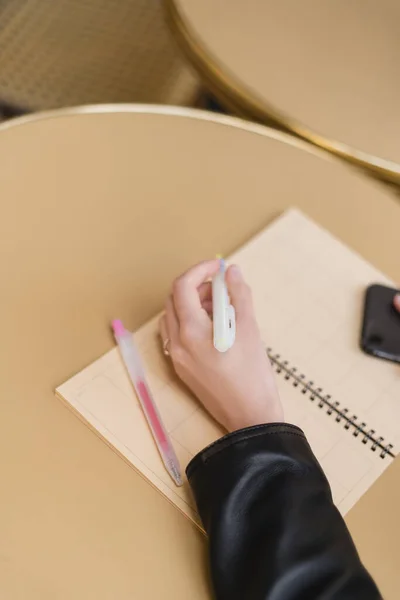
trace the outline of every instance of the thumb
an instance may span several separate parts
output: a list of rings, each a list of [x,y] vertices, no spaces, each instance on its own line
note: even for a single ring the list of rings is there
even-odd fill
[[[253,313],[252,297],[250,288],[245,281],[239,268],[237,265],[231,265],[226,272],[226,282],[231,302],[235,309],[237,318],[241,319]]]

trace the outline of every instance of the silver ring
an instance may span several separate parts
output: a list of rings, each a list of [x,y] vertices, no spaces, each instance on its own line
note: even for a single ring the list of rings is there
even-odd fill
[[[167,338],[163,341],[163,352],[165,356],[170,356],[169,348],[170,342],[170,340],[171,339]]]

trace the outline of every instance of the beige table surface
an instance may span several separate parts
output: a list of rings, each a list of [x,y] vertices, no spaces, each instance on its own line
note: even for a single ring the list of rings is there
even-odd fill
[[[264,121],[271,118],[302,135],[343,154],[351,154],[360,160],[385,167],[384,163],[374,160],[374,156],[398,164],[386,164],[386,168],[400,174],[400,79],[397,74],[400,55],[400,5],[397,0],[279,0],[165,0],[169,10],[173,30],[192,62],[217,95],[234,108],[252,118]]]
[[[211,597],[205,566],[206,543],[200,532],[103,443],[54,397],[53,388],[112,347],[108,323],[116,314],[122,318],[134,329],[160,309],[172,278],[191,263],[220,251],[228,254],[290,205],[298,206],[387,273],[400,281],[399,239],[400,205],[380,184],[362,177],[343,165],[291,144],[286,136],[230,118],[220,118],[196,111],[123,106],[88,109],[86,113],[60,112],[0,126],[1,277],[0,312],[1,349],[0,404],[0,597],[5,600],[120,600],[165,598],[200,600]],[[398,459],[348,516],[348,522],[364,560],[389,599],[397,599],[400,582],[400,564],[397,544],[400,464]]]

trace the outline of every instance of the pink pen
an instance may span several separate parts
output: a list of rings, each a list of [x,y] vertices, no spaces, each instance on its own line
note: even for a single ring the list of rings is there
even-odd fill
[[[146,381],[144,369],[142,365],[139,353],[134,343],[132,334],[126,330],[124,326],[120,320],[113,320],[112,325],[113,331],[125,366],[137,395],[151,431],[164,464],[169,474],[177,486],[183,485],[182,477],[179,462],[166,430],[154,401],[149,387]]]

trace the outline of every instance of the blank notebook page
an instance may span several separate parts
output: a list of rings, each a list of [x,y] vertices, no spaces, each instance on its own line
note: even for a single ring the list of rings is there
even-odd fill
[[[371,283],[394,284],[377,270],[297,210],[290,209],[229,259],[238,264],[252,289],[258,322],[277,380],[285,412],[286,421],[300,426],[304,431],[331,484],[334,500],[343,515],[347,512],[394,459],[400,440],[400,369],[394,364],[364,355],[358,347],[365,287]],[[165,470],[118,352],[114,349],[59,387],[56,394],[113,448],[181,510],[199,525],[199,520],[187,481],[182,488],[176,487]],[[162,351],[155,318],[134,334],[146,368],[150,386],[183,468],[193,456],[224,433],[179,382]]]

